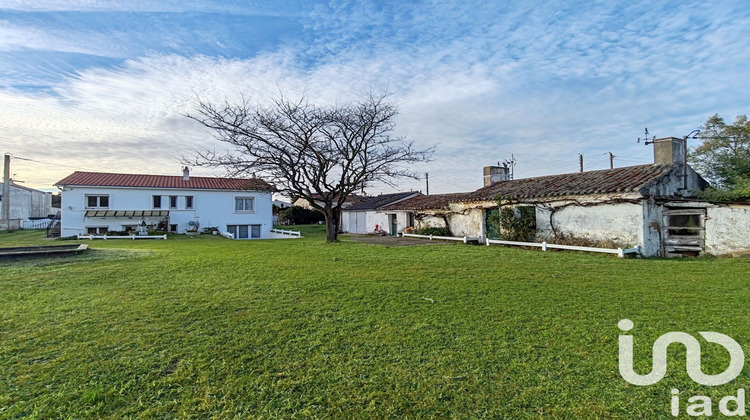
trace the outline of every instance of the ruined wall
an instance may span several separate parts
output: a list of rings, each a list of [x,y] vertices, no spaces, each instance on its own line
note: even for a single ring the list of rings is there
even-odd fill
[[[642,248],[641,253],[645,256],[662,256],[662,214],[663,206],[657,204],[652,200],[642,200],[643,217]]]
[[[706,253],[717,255],[727,254],[734,251],[750,249],[750,204],[745,205],[741,204],[733,204],[729,205],[713,205],[707,208],[707,214],[705,228],[705,243]]]

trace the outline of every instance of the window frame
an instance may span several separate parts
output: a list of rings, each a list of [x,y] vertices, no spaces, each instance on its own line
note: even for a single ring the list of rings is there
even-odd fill
[[[195,198],[191,195],[192,196],[185,196],[185,209],[194,209]]]
[[[234,239],[258,239],[262,238],[262,224],[236,224],[234,225],[227,225],[227,232],[231,233],[234,237]],[[242,233],[247,234],[243,237]]]
[[[85,234],[90,235],[104,235],[109,231],[109,227],[107,226],[86,226],[85,228],[87,233]],[[90,232],[93,228],[94,232]]]
[[[152,195],[152,209],[162,209],[163,199],[161,195]],[[157,197],[158,199],[158,207],[157,204]]]
[[[110,209],[110,194],[85,194],[85,209]],[[89,204],[91,198],[96,198],[96,206],[90,206]],[[101,198],[105,198],[107,202],[105,207],[101,205]]]
[[[234,196],[234,213],[239,213],[248,214],[255,213],[255,196]],[[252,209],[248,210],[245,205],[247,201],[251,202],[251,208]],[[242,209],[238,209],[238,203],[241,199],[242,203]]]

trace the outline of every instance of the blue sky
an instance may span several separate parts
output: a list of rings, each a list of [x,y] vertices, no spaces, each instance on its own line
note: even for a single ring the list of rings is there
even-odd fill
[[[481,187],[481,167],[516,156],[516,178],[577,171],[579,152],[584,154],[587,170],[608,168],[607,152],[614,153],[617,167],[651,162],[651,148],[635,142],[646,126],[656,137],[683,136],[717,112],[728,120],[749,112],[750,10],[743,1],[441,1],[178,1],[0,0],[0,151],[46,163],[14,160],[12,172],[32,187],[47,187],[74,170],[169,174],[180,174],[177,156],[196,147],[220,147],[207,131],[181,115],[193,109],[195,93],[212,101],[235,97],[240,92],[262,101],[282,91],[290,97],[306,92],[314,102],[348,100],[365,91],[389,89],[400,108],[397,130],[423,147],[438,146],[433,161],[412,169],[430,173],[430,193],[468,191]],[[400,189],[424,189],[424,181],[400,181]],[[197,168],[195,174],[222,174]],[[386,187],[373,186],[369,192],[387,191]]]

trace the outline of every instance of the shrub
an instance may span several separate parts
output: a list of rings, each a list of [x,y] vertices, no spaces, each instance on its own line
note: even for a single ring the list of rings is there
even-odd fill
[[[517,207],[501,207],[498,212],[493,212],[489,217],[488,222],[494,225],[495,229],[503,240],[514,241],[531,241],[535,239],[536,233],[536,210],[534,206],[519,206]]]
[[[445,236],[452,236],[451,230],[447,227],[427,227],[417,230],[416,233],[422,235]]]
[[[547,242],[562,245],[566,245],[587,247],[608,248],[612,249],[619,248],[628,248],[628,246],[611,239],[602,240],[580,237],[575,236],[569,233],[559,233],[546,239]]]
[[[316,210],[311,210],[298,206],[293,206],[280,212],[279,215],[280,219],[293,224],[314,224],[325,220],[325,216],[320,212]]]

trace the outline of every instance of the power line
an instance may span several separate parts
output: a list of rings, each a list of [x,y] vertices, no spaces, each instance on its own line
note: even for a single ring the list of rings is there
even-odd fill
[[[17,156],[12,155],[12,158],[18,160],[28,161],[38,163],[49,165],[65,167],[74,169],[78,169],[78,167],[56,163],[41,161],[33,159],[25,158]]]

